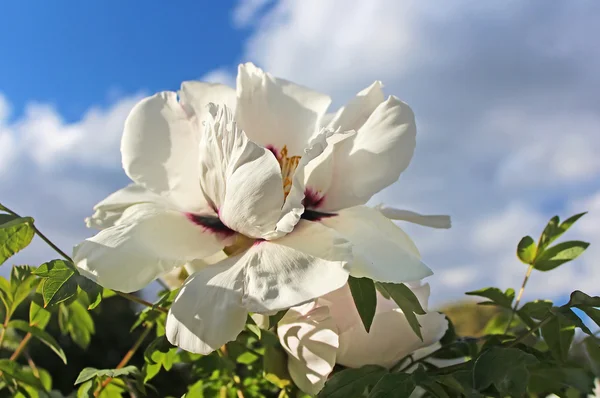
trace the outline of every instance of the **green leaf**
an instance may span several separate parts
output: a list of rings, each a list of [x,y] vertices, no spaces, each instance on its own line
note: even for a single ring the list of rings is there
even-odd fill
[[[278,312],[275,315],[269,316],[269,328],[271,328],[277,325],[278,322],[284,317],[287,312],[287,310],[282,310]]]
[[[501,396],[506,396],[517,397],[521,396],[526,392],[529,375],[528,366],[538,363],[538,360],[532,355],[514,348],[504,348],[495,346],[484,352],[478,357],[473,366],[473,385],[477,390],[482,391],[492,385],[500,392]]]
[[[27,298],[39,283],[39,279],[31,273],[31,268],[27,266],[14,266],[11,272],[11,288],[13,300],[10,311],[11,315],[15,311],[19,304]]]
[[[14,379],[21,382],[40,390],[41,391],[45,391],[45,388],[41,381],[32,374],[24,370],[20,364],[14,361],[7,359],[0,359],[0,371],[4,373],[5,376],[9,376]]]
[[[594,384],[593,376],[585,370],[580,368],[562,368],[550,363],[541,363],[530,368],[530,379],[528,387],[528,392],[539,395],[543,393],[548,394],[549,392],[563,396],[568,396],[563,393],[565,389],[570,388],[577,390],[581,393],[590,393]],[[580,397],[578,392],[577,397]]]
[[[450,398],[442,386],[432,377],[427,374],[425,369],[421,363],[413,373],[413,380],[415,381],[416,385],[422,388],[434,397],[445,398]]]
[[[89,310],[93,309],[99,305],[102,299],[103,288],[99,285],[93,281],[81,275],[76,275],[75,279],[77,284],[86,294],[88,298],[90,304],[88,307]]]
[[[600,310],[595,308],[585,307],[581,310],[584,311],[599,327],[600,325]]]
[[[29,314],[29,323],[30,325],[39,327],[40,329],[44,329],[48,323],[51,317],[51,313],[43,307],[43,299],[40,293],[35,293],[33,299],[31,300]]]
[[[504,308],[512,309],[512,304],[515,294],[514,289],[509,288],[504,292],[497,288],[493,287],[489,287],[474,291],[466,292],[465,294],[469,295],[482,297],[487,298],[492,302],[497,305]]]
[[[383,283],[377,281],[376,286],[379,291],[383,291],[387,296],[391,297],[403,312],[412,329],[419,338],[423,340],[420,327],[421,327],[417,319],[415,314],[423,315],[426,314],[417,298],[409,287],[403,284]]]
[[[282,390],[291,384],[291,377],[287,369],[287,355],[282,349],[276,346],[269,345],[265,347],[265,352],[263,358],[263,374],[264,378]]]
[[[260,340],[262,332],[261,333],[261,328],[255,324],[248,324],[247,323],[246,328],[257,336],[259,340]]]
[[[580,291],[575,291],[571,293],[570,299],[568,305],[579,308],[586,307],[600,307],[600,297],[596,296],[590,296]]]
[[[394,373],[385,375],[379,380],[368,396],[368,398],[404,398],[409,397],[416,387],[416,385],[413,379],[412,375],[404,373]]]
[[[26,322],[22,320],[13,320],[9,322],[8,326],[29,333],[51,349],[60,357],[65,364],[67,363],[66,355],[58,343],[50,334],[45,331],[34,326],[31,326]]]
[[[40,266],[32,273],[43,278],[42,285],[42,295],[44,299],[44,306],[54,305],[68,300],[74,297],[77,293],[77,283],[75,277],[76,273],[73,268],[73,265],[63,260],[53,260]]]
[[[87,381],[92,379],[96,377],[104,377],[117,378],[123,376],[132,375],[134,376],[140,373],[137,367],[133,366],[127,366],[120,369],[103,369],[99,370],[94,368],[88,367],[85,368],[81,371],[74,384],[76,385]]]
[[[145,364],[142,370],[142,375],[143,373],[144,378],[143,382],[146,383],[155,377],[160,371],[162,367],[163,366],[159,363],[145,363]]]
[[[567,307],[563,306],[564,307],[554,308],[550,311],[560,318],[565,325],[570,325],[574,327],[578,327],[584,332],[589,335],[592,335],[592,332],[590,330],[575,312],[571,309]],[[593,309],[587,307],[584,309]]]
[[[12,293],[10,283],[7,279],[1,276],[0,277],[0,299],[3,303],[7,311],[10,311],[10,309],[12,305]]]
[[[586,357],[590,363],[590,367],[593,373],[598,377],[600,377],[600,343],[597,338],[592,337],[588,337],[584,339],[584,344],[586,352]]]
[[[524,314],[534,319],[541,320],[545,318],[548,314],[553,305],[552,301],[544,300],[536,300],[531,302],[528,302],[521,307],[518,312],[520,315]]]
[[[9,258],[29,245],[35,233],[32,225],[34,221],[31,217],[25,217],[13,218],[8,221],[6,215],[3,218],[5,222],[0,225],[0,266]]]
[[[85,350],[91,341],[91,335],[95,333],[95,328],[93,320],[84,306],[78,301],[74,301],[68,306],[61,304],[59,312],[59,325],[64,333],[68,333],[73,341],[79,346]]]
[[[360,368],[354,369],[349,368],[334,374],[326,383],[324,387],[318,395],[319,398],[347,398],[362,397],[364,392],[370,387],[378,383],[380,379],[389,372],[384,368],[376,365],[367,365]]]
[[[533,264],[534,268],[540,271],[549,271],[565,263],[573,260],[586,250],[590,243],[579,241],[566,241],[558,244],[547,249],[537,257]]]
[[[524,236],[518,244],[517,249],[517,256],[523,263],[528,264],[532,264],[534,260],[537,253],[537,248],[535,242],[531,236]]]
[[[575,215],[567,219],[563,223],[559,224],[559,217],[555,216],[549,221],[542,234],[538,246],[538,250],[541,251],[545,250],[546,247],[559,237],[565,232],[580,218],[588,212],[584,212]]]
[[[96,390],[97,386],[96,380],[88,380],[88,381],[84,383],[78,388],[77,393],[77,398],[94,398],[94,391]]]
[[[370,279],[366,278],[357,278],[350,276],[348,282],[355,305],[366,331],[369,332],[376,312],[377,298],[374,282]]]
[[[568,359],[568,355],[572,340],[573,340],[575,329],[571,322],[568,322],[564,319],[560,317],[555,317],[541,327],[542,336],[554,358],[564,363]]]
[[[453,323],[448,316],[445,316],[446,321],[448,325],[448,326],[444,335],[440,340],[440,345],[444,346],[448,345],[456,341],[458,337]]]

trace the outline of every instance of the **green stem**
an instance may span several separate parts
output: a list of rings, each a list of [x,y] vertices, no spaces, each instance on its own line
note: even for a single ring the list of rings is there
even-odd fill
[[[525,333],[511,343],[508,347],[510,348],[515,346],[523,342],[524,341],[531,335],[551,321],[555,316],[554,314],[551,314],[547,316],[540,322],[534,327],[530,329]]]
[[[531,274],[533,269],[533,264],[529,265],[529,266],[527,271],[516,299],[515,304],[511,312],[504,334],[507,334],[508,331],[516,313],[525,289],[526,285]]]

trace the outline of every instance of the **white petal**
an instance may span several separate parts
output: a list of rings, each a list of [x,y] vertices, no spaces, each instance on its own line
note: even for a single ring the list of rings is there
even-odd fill
[[[232,267],[232,261],[225,261],[215,265],[210,266],[194,274],[188,278],[174,302],[168,314],[166,325],[166,335],[169,342],[187,351],[206,355],[230,341],[235,340],[244,327],[248,313],[241,305],[242,292],[244,281],[239,267]]]
[[[339,288],[346,283],[348,277],[347,262],[351,260],[351,248],[347,241],[331,230],[317,223],[301,220],[292,233],[273,241],[258,241],[255,245],[242,255],[239,261],[244,264],[246,276],[244,303],[249,312],[266,312],[288,308],[308,301]]]
[[[334,229],[342,236],[352,243],[355,258],[351,265],[351,275],[358,277],[367,277],[377,281],[399,283],[419,280],[431,275],[431,271],[421,260],[417,249],[412,241],[401,229],[375,209],[364,206],[355,206],[355,207],[343,210],[336,216],[322,218],[320,222],[329,227]]]
[[[283,185],[280,167],[276,159],[270,151],[251,142],[237,126],[228,107],[219,107],[213,104],[211,108],[211,116],[207,122],[205,131],[200,140],[200,158],[201,186],[210,204],[219,214],[220,220],[229,228],[250,237],[259,238],[274,230],[279,219],[284,201]]]
[[[226,106],[235,111],[236,103],[236,90],[228,86],[217,83],[209,83],[197,81],[186,81],[181,84],[181,88],[179,92],[180,100],[184,107],[189,107],[196,116],[199,121],[206,121],[209,117],[209,109],[208,105],[212,103]]]
[[[398,220],[405,221],[433,228],[447,229],[451,227],[451,218],[447,215],[422,215],[418,213],[406,210],[397,209],[383,205],[375,207],[386,217],[393,220]]]
[[[325,194],[320,207],[322,211],[330,212],[366,203],[373,195],[397,180],[402,172],[408,165],[412,157],[416,141],[416,130],[413,112],[408,106],[393,96],[379,105],[354,136],[339,143],[331,154],[334,158],[330,165],[332,175],[331,184]],[[311,188],[310,178],[306,185]]]
[[[131,184],[126,187],[113,193],[103,200],[94,206],[94,214],[90,217],[85,218],[87,228],[105,229],[117,223],[127,208],[134,204],[150,202],[162,203],[166,204],[165,198],[150,191],[141,185],[137,184]]]
[[[188,115],[177,99],[176,92],[162,92],[141,101],[135,106],[126,120],[121,146],[122,160],[125,171],[131,179],[156,193],[167,197],[183,210],[195,212],[206,207],[199,183],[198,157],[199,121],[192,115]]]
[[[279,151],[286,145],[290,155],[300,155],[312,136],[319,131],[320,120],[331,102],[329,97],[288,81],[276,78],[258,68],[250,63],[239,65],[237,80],[237,93],[238,101],[237,106],[236,119],[251,140],[265,146],[269,145]]]
[[[413,332],[404,315],[393,300],[386,299],[378,293],[376,312],[369,334],[365,330],[355,306],[348,285],[323,297],[322,303],[328,305],[332,317],[335,321],[340,337],[340,345],[337,362],[345,366],[358,367],[368,364],[375,364],[387,367],[391,366],[405,356],[420,348],[428,346],[439,340],[447,330],[447,321],[443,315],[435,312],[431,312],[417,317],[422,327],[423,341]],[[429,284],[412,290],[419,299],[422,306],[426,308],[429,295]]]
[[[354,130],[357,131],[362,127],[380,103],[381,104],[385,99],[384,94],[382,89],[384,85],[379,81],[375,81],[372,85],[359,92],[347,105],[339,109],[327,126],[335,130],[339,128],[342,131]]]
[[[189,221],[185,214],[167,208],[158,204],[146,203],[129,206],[118,224],[101,231],[95,236],[84,241],[74,248],[73,257],[76,265],[83,274],[107,288],[125,292],[137,291],[162,274],[193,259],[205,257],[223,248],[218,237]]]
[[[314,395],[321,390],[336,363],[336,352],[339,345],[339,339],[335,323],[329,314],[327,307],[314,308],[314,304],[290,309],[278,324],[277,331],[282,346],[288,354],[288,369],[293,380],[298,387],[306,393]],[[311,311],[305,312],[303,307],[312,307]]]
[[[358,324],[340,335],[340,347],[337,362],[345,366],[354,367],[359,367],[369,364],[373,364],[388,367],[393,366],[396,362],[420,348],[428,346],[439,340],[444,334],[447,327],[447,322],[443,314],[432,312],[417,317],[422,329],[423,341],[414,333],[404,315],[400,310],[376,313],[369,333],[366,332],[362,324]]]

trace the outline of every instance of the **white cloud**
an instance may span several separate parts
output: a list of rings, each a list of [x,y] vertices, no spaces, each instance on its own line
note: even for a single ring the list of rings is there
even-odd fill
[[[237,6],[233,9],[232,17],[234,24],[238,27],[245,27],[252,23],[256,18],[258,13],[268,5],[272,0],[245,0],[239,2]]]
[[[494,0],[485,2],[457,1],[450,6],[419,1],[392,2],[383,0],[279,1],[255,19],[256,31],[248,41],[243,60],[252,60],[274,74],[329,93],[337,106],[377,78],[383,80],[387,92],[408,101],[416,112],[419,129],[417,149],[413,162],[396,185],[377,195],[373,203],[383,202],[417,211],[434,213],[447,212],[454,218],[451,231],[432,231],[421,227],[405,226],[436,273],[432,278],[434,301],[461,297],[462,292],[488,285],[519,288],[526,267],[515,258],[516,243],[526,234],[537,236],[554,212],[566,216],[596,203],[582,200],[600,188],[600,118],[595,104],[600,103],[598,70],[600,54],[590,38],[600,34],[594,15],[600,10],[598,2],[556,3]],[[585,287],[591,293],[600,294],[599,280],[590,259],[600,255],[591,249],[579,260],[550,273],[536,273],[530,283],[525,297],[564,295],[575,288]],[[582,219],[587,228],[575,228],[568,236],[600,242],[600,234]]]

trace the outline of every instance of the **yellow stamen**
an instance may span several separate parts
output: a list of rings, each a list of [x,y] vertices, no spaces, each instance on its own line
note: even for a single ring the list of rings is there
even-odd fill
[[[287,198],[292,186],[292,178],[302,156],[288,156],[288,151],[287,146],[284,146],[278,154],[277,159],[280,165],[283,181],[284,198]]]

